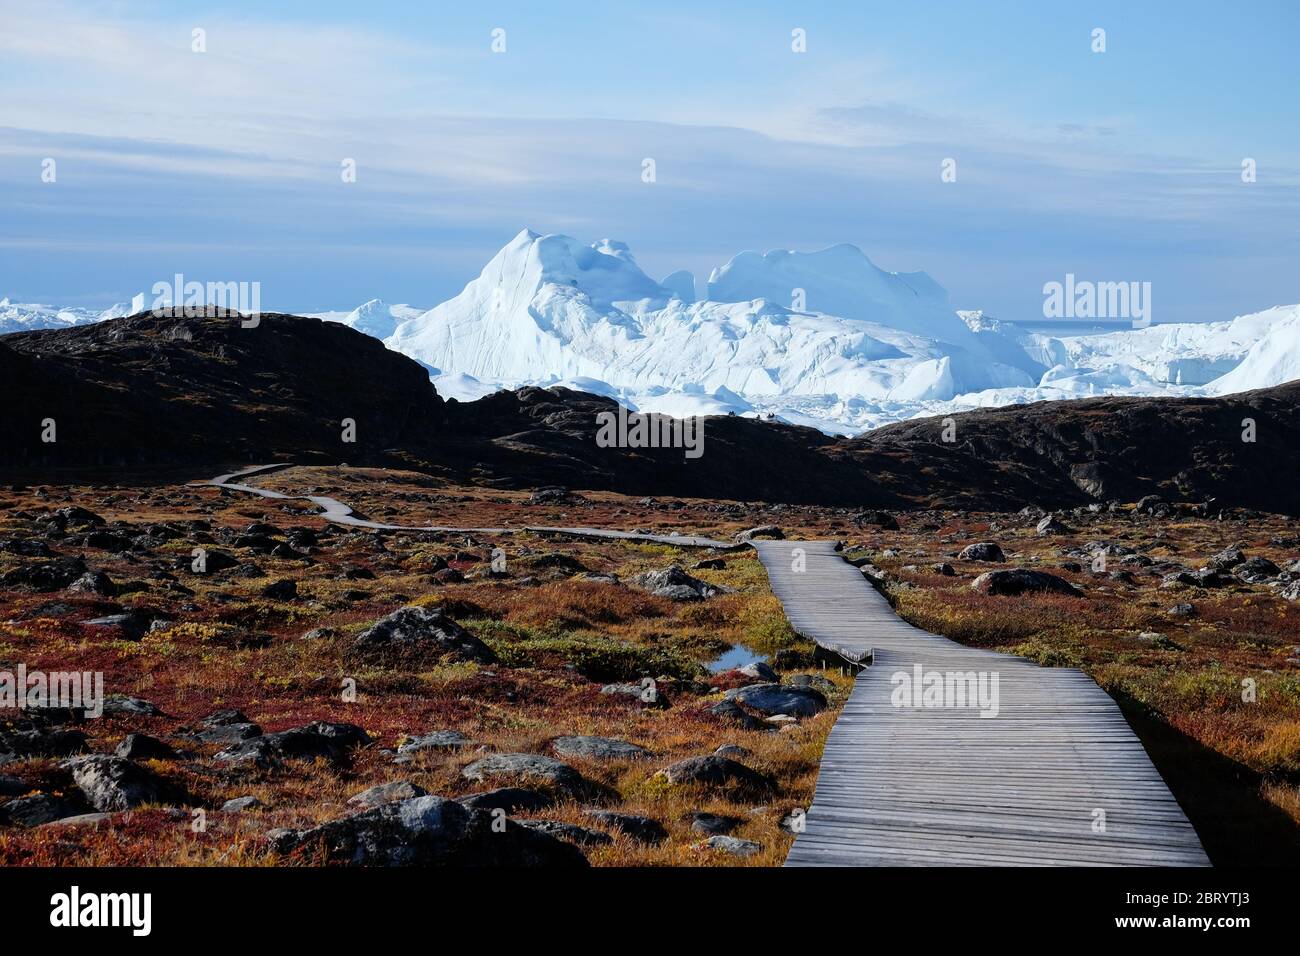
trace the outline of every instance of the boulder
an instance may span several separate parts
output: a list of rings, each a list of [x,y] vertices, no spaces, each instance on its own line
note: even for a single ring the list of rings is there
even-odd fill
[[[1225,549],[1210,558],[1206,566],[1220,571],[1232,569],[1246,560],[1244,553],[1241,548],[1233,546]]]
[[[1082,592],[1064,579],[1046,572],[1018,568],[987,572],[978,576],[971,584],[972,589],[984,594],[1012,596],[1028,593],[1052,593],[1073,596],[1082,596]]]
[[[87,570],[84,560],[78,556],[72,556],[37,563],[24,565],[0,575],[0,587],[7,588],[21,587],[41,592],[60,590],[67,587],[84,575]]]
[[[466,766],[461,772],[464,779],[481,783],[502,778],[537,783],[576,799],[589,799],[608,797],[608,792],[600,785],[586,779],[574,768],[554,758],[538,754],[516,753],[500,753],[486,756]]]
[[[419,753],[430,751],[456,751],[471,743],[470,739],[457,730],[437,730],[421,735],[407,738],[397,747],[395,761],[400,762],[409,762]]]
[[[164,742],[146,734],[132,733],[127,736],[118,746],[115,751],[116,756],[128,759],[143,760],[171,760],[177,757],[174,749]]]
[[[782,540],[786,537],[780,528],[774,525],[768,524],[744,530],[735,534],[733,539],[739,542],[745,542],[757,539]]]
[[[438,796],[427,795],[380,806],[356,815],[301,831],[276,831],[269,842],[277,852],[289,852],[300,847],[322,852],[327,860],[348,865],[373,866],[445,865],[454,866],[586,866],[585,856],[573,845],[506,819],[502,828],[491,813],[472,809]]]
[[[548,808],[555,803],[555,799],[549,794],[533,789],[517,787],[502,787],[491,790],[467,795],[457,798],[457,802],[476,810],[499,810],[509,814],[521,811],[534,811]]]
[[[298,595],[297,582],[292,579],[281,579],[265,586],[260,592],[262,597],[274,600],[286,601],[295,599]]]
[[[691,816],[691,829],[695,832],[711,835],[722,835],[729,834],[745,822],[742,818],[705,812],[693,812]]]
[[[122,757],[102,755],[91,755],[71,758],[59,766],[70,773],[77,786],[92,807],[100,812],[113,812],[131,809],[146,804],[171,804],[184,802],[187,798],[182,789],[151,771]]]
[[[657,844],[667,838],[668,834],[665,828],[657,821],[649,817],[601,810],[588,810],[588,815],[599,823],[627,835],[637,842],[648,844]]]
[[[1240,577],[1252,583],[1259,583],[1276,577],[1281,574],[1281,568],[1274,562],[1267,558],[1260,556],[1253,556],[1240,563],[1233,571]]]
[[[714,750],[715,755],[737,760],[743,759],[752,756],[752,751],[742,746],[731,744],[723,744]]]
[[[1147,495],[1140,499],[1136,504],[1134,509],[1135,513],[1149,515],[1153,517],[1167,517],[1172,513],[1173,509],[1171,505],[1158,495]]]
[[[557,820],[534,819],[517,821],[519,826],[549,835],[580,846],[603,846],[612,844],[613,839],[604,832]]]
[[[1068,526],[1053,514],[1048,514],[1039,521],[1036,526],[1036,531],[1038,535],[1042,536],[1071,533],[1073,529]]]
[[[322,759],[337,764],[345,762],[351,750],[369,743],[371,739],[362,729],[352,724],[340,723],[314,722],[306,726],[244,739],[216,754],[213,759],[225,763],[264,770],[279,767],[286,759],[310,760]]]
[[[235,743],[261,736],[263,731],[257,724],[252,722],[240,711],[231,709],[216,712],[203,719],[198,728],[188,731],[187,735],[202,743],[225,744]]]
[[[754,661],[738,669],[739,674],[767,682],[776,682],[780,679],[778,673],[764,661]]]
[[[987,541],[974,543],[967,546],[959,553],[958,558],[964,560],[987,562],[1002,562],[1006,559],[1004,553],[997,543]]]
[[[111,597],[117,594],[118,588],[106,572],[100,571],[86,572],[70,584],[67,589],[74,592],[93,594],[106,597]]]
[[[603,685],[600,690],[600,694],[634,699],[643,706],[661,708],[669,706],[668,697],[655,685],[647,683],[621,682]]]
[[[900,530],[900,526],[895,516],[888,512],[877,510],[865,510],[854,515],[851,520],[857,527],[874,526],[884,530]]]
[[[351,796],[347,802],[349,806],[369,809],[397,801],[410,799],[427,795],[428,791],[416,784],[406,781],[395,781],[370,787]]]
[[[243,812],[264,807],[263,802],[255,796],[250,795],[236,798],[225,801],[220,808],[222,812],[229,813],[234,813]]]
[[[768,715],[783,714],[802,717],[815,715],[826,708],[827,702],[823,694],[810,687],[789,686],[773,683],[751,685],[727,692],[726,697]]]
[[[153,619],[149,614],[138,610],[131,610],[123,612],[104,616],[84,621],[84,626],[91,627],[117,629],[122,640],[133,641],[138,641],[148,632]]]
[[[201,574],[211,574],[237,567],[240,563],[235,557],[224,551],[216,549],[203,549],[200,562],[198,557],[187,555],[178,559],[177,566],[180,570]],[[195,561],[199,561],[198,567],[195,566]]]
[[[746,730],[763,730],[767,729],[764,722],[750,714],[730,699],[718,702],[709,708],[710,713],[726,722]]]
[[[51,757],[66,756],[78,753],[86,748],[87,736],[81,731],[58,728],[38,727],[8,730],[0,728],[0,764],[9,759],[19,759],[31,757]]]
[[[651,755],[650,751],[629,742],[617,739],[595,736],[569,736],[556,738],[552,743],[553,749],[560,755],[571,758],[576,757],[597,760],[627,760],[647,758]]]
[[[775,791],[775,781],[770,777],[726,757],[711,754],[680,760],[658,771],[655,776],[672,785],[692,785],[736,791],[752,796],[767,795]]]
[[[755,842],[724,835],[712,836],[705,842],[705,846],[712,850],[726,853],[735,856],[747,857],[759,853],[762,849],[761,845]]]
[[[455,622],[438,607],[406,606],[389,614],[355,637],[351,647],[352,655],[369,660],[434,659],[494,663],[497,656],[480,640]]]
[[[694,601],[712,597],[724,590],[693,577],[677,565],[672,565],[667,568],[638,575],[632,578],[633,583],[655,595],[677,601]]]
[[[104,700],[104,713],[116,717],[161,717],[162,712],[153,702],[145,700],[141,697],[128,697],[120,695],[115,695]]]
[[[810,688],[825,694],[834,691],[836,686],[833,681],[820,674],[797,674],[790,677],[786,682],[788,686],[799,688]]]
[[[26,795],[0,805],[0,826],[35,827],[84,813],[87,809],[85,803],[76,795],[66,796],[44,793]]]

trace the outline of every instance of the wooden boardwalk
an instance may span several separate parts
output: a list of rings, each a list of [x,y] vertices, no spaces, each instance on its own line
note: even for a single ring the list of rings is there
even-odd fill
[[[773,588],[794,628],[822,646],[857,656],[873,651],[827,741],[812,806],[787,858],[787,865],[1132,865],[1209,866],[1198,837],[1113,700],[1078,669],[1044,668],[1024,659],[961,645],[906,624],[855,567],[840,558],[833,542],[754,541]],[[916,665],[928,672],[998,675],[997,716],[981,717],[978,707],[893,706],[896,673],[914,674]],[[794,549],[803,549],[804,571],[796,571]]]
[[[746,545],[696,535],[664,534],[633,532],[604,528],[536,526],[500,527],[479,527],[424,525],[405,525],[379,522],[358,517],[347,504],[331,497],[316,495],[292,495],[245,483],[241,479],[294,467],[293,462],[252,466],[198,483],[272,499],[309,501],[322,509],[318,517],[332,523],[371,530],[397,530],[448,533],[504,534],[533,533],[542,536],[618,540],[683,547],[723,550],[735,550]]]

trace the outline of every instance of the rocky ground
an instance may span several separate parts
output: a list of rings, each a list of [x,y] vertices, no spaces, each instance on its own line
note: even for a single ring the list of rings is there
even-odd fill
[[[110,704],[102,718],[39,710],[0,711],[0,864],[257,864],[475,862],[616,865],[778,865],[800,811],[810,803],[822,745],[852,682],[788,627],[754,554],[508,534],[374,533],[326,525],[306,501],[272,501],[198,485],[32,486],[0,491],[0,671],[102,671]],[[834,537],[910,621],[958,640],[1026,655],[1047,666],[1082,666],[1117,698],[1218,862],[1293,862],[1300,843],[1300,651],[1295,619],[1300,587],[1300,529],[1291,518],[1148,500],[1057,513],[886,512],[544,490],[499,491],[434,481],[412,472],[318,466],[259,476],[262,487],[337,497],[374,521],[470,526],[577,525],[732,536],[762,525],[789,537]],[[744,669],[709,667],[729,650]]]
[[[497,535],[356,532],[325,524],[305,502],[275,502],[207,487],[162,486],[151,488],[30,487],[0,495],[0,671],[102,671],[110,705],[103,718],[36,710],[4,711],[0,724],[0,862],[11,864],[219,863],[232,864],[463,862],[712,865],[774,865],[784,859],[793,813],[810,802],[821,747],[852,680],[816,662],[811,645],[790,631],[753,553]],[[716,514],[703,506],[587,500],[557,492],[506,494],[420,485],[416,476],[334,468],[270,474],[264,484],[331,492],[378,517],[468,524],[545,523],[578,513],[607,524],[677,524],[714,513],[713,525],[744,525],[749,508]],[[772,662],[713,672],[706,665],[738,643]]]

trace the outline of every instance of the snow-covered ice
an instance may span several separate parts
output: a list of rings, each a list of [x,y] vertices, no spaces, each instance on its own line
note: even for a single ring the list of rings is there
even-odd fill
[[[842,244],[814,252],[742,252],[712,272],[704,284],[683,270],[656,281],[642,271],[627,245],[609,239],[591,243],[524,230],[497,253],[459,295],[427,311],[374,298],[350,312],[308,313],[324,320],[342,322],[423,363],[443,396],[465,401],[524,384],[559,385],[613,397],[635,409],[676,415],[731,414],[774,418],[848,435],[892,421],[973,408],[1098,395],[1221,395],[1300,379],[1300,305],[1282,306],[1221,322],[1169,324],[1105,333],[1050,335],[972,311],[953,311],[946,291],[926,274],[881,271],[856,247]],[[0,334],[33,328],[74,326],[130,313],[124,304],[102,312],[15,304],[0,300]]]

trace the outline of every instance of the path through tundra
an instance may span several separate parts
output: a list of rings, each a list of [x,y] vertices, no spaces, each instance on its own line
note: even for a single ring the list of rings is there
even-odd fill
[[[1027,660],[989,650],[966,647],[906,624],[831,541],[752,540],[792,627],[819,645],[856,659],[872,654],[827,740],[812,806],[787,858],[786,865],[1115,865],[1204,866],[1210,863],[1195,832],[1113,700],[1092,679],[1078,669],[1041,667]],[[356,517],[349,506],[330,497],[287,495],[238,480],[292,465],[261,465],[211,479],[206,484],[269,498],[311,501],[333,523],[375,529],[494,533],[527,531],[587,537],[617,538],[696,547],[734,548],[734,543],[696,536],[644,534],[578,527],[464,528],[384,524]],[[997,714],[982,718],[979,706],[893,706],[894,674],[913,674],[918,664],[922,673],[997,675]]]
[[[906,624],[831,541],[754,541],[755,546],[794,629],[822,646],[857,656],[874,651],[873,663],[860,672],[851,696],[827,740],[812,806],[787,858],[787,865],[1210,865],[1195,832],[1113,700],[1092,679],[1077,669],[1049,668],[993,651],[966,647]],[[893,675],[913,672],[918,663],[924,672],[998,674],[998,715],[982,718],[977,707],[892,706]]]

